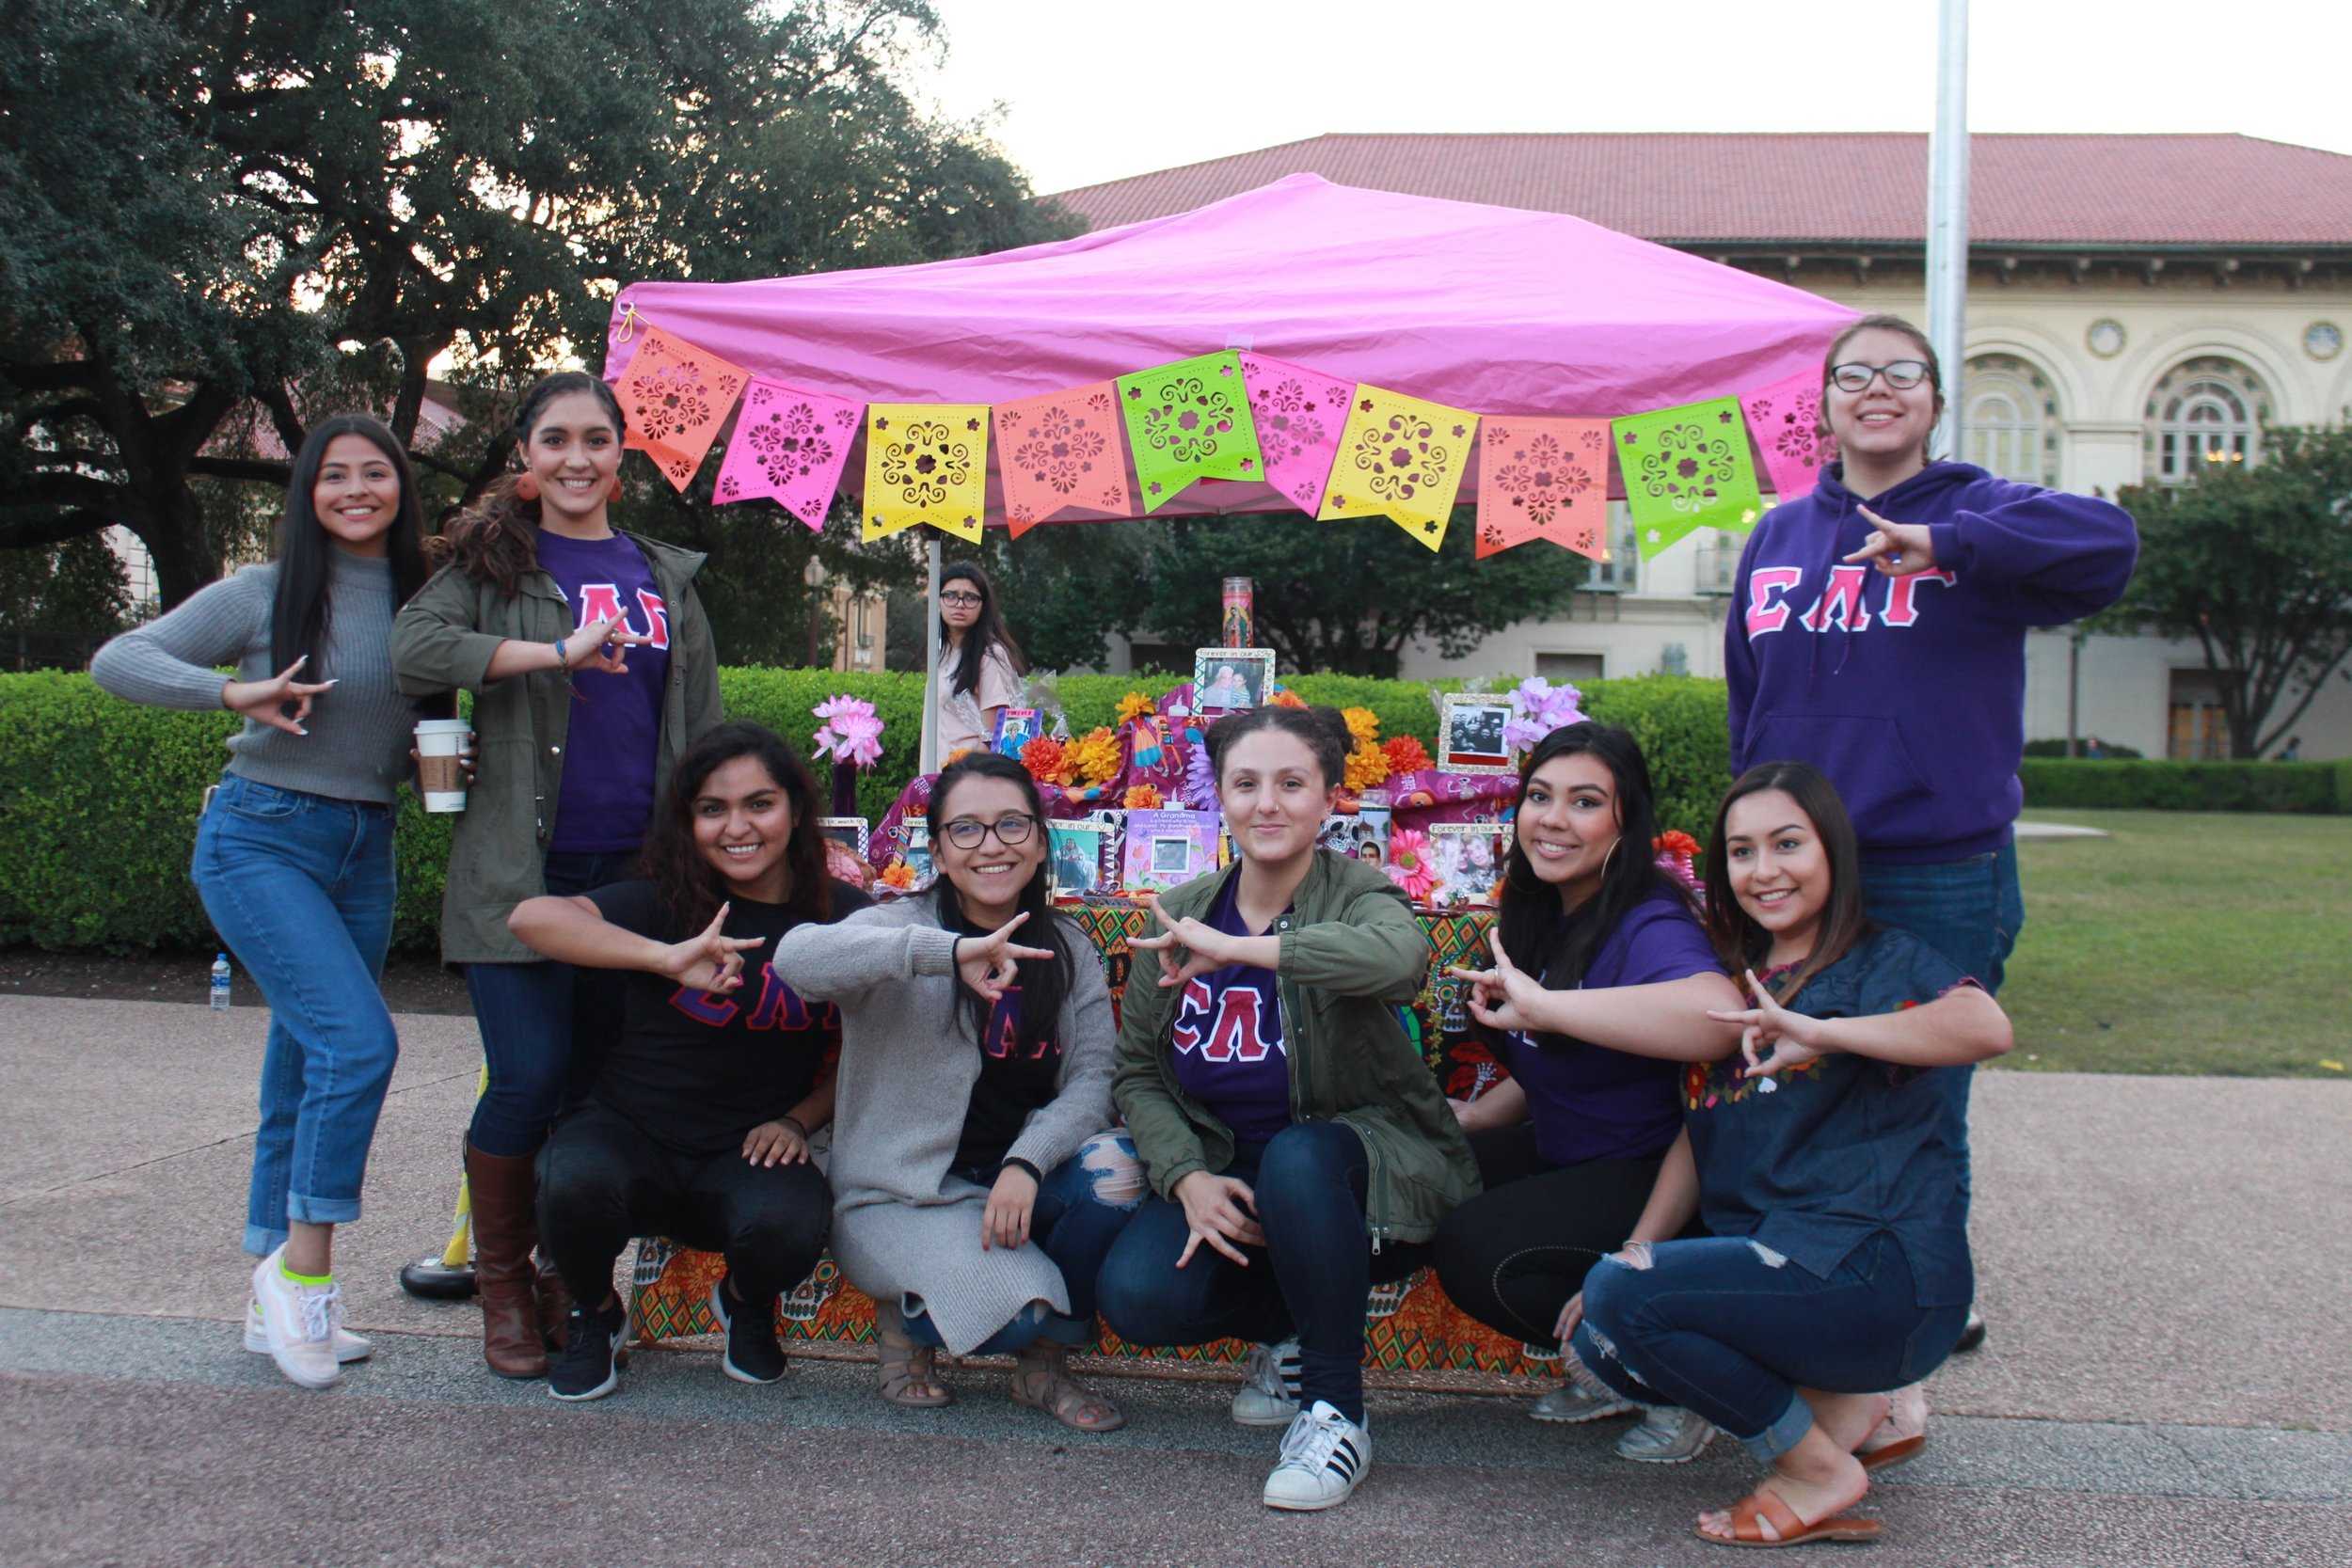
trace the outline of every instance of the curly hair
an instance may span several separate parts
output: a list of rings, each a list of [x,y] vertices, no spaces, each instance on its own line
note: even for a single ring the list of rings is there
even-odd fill
[[[642,851],[642,874],[654,883],[664,911],[682,939],[706,927],[731,892],[694,840],[694,801],[712,772],[743,755],[756,758],[787,799],[792,822],[785,858],[789,879],[786,903],[805,920],[823,921],[832,916],[832,879],[826,869],[824,842],[818,824],[821,809],[812,777],[792,748],[766,725],[739,721],[720,724],[691,743],[675,766]]]
[[[435,565],[452,562],[472,578],[494,584],[506,598],[515,597],[522,577],[537,567],[535,544],[541,512],[540,502],[518,495],[519,474],[508,474],[492,483],[473,505],[459,513],[426,546]],[[542,378],[524,397],[514,424],[516,446],[527,451],[531,435],[550,403],[561,396],[585,392],[598,397],[612,420],[616,437],[626,435],[627,420],[616,395],[602,380],[581,372],[564,372]]]

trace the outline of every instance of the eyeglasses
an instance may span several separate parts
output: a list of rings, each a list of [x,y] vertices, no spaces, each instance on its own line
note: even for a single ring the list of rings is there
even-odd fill
[[[966,592],[950,592],[941,594],[940,602],[944,605],[978,606],[984,603],[982,596],[977,594]]]
[[[1832,383],[1840,389],[1851,393],[1859,393],[1867,389],[1875,379],[1883,374],[1890,388],[1900,390],[1914,388],[1929,375],[1930,368],[1923,360],[1902,359],[1882,366],[1874,366],[1860,362],[1849,362],[1834,366],[1829,373]]]
[[[1009,847],[1021,844],[1030,836],[1036,825],[1036,819],[1026,814],[1009,813],[988,824],[973,818],[959,818],[945,825],[942,831],[945,837],[957,847],[967,850],[977,848],[992,831],[1001,844]]]

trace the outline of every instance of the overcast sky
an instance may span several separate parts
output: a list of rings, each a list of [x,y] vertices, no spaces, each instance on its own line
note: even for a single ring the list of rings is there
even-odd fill
[[[1928,131],[1934,116],[1936,0],[1638,0],[1623,5],[1580,0],[1222,0],[1213,5],[1108,0],[935,0],[949,33],[945,63],[917,62],[913,85],[954,119],[1005,107],[993,135],[1044,193],[1336,132],[1619,131]],[[2344,106],[2344,68],[2352,50],[2352,4],[2332,0],[1978,0],[1971,7],[1970,127],[1984,132],[2236,132],[2352,153],[2352,111]]]

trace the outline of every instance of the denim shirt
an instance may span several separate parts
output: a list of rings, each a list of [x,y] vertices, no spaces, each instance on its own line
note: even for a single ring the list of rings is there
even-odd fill
[[[1702,1216],[1710,1234],[1751,1239],[1825,1280],[1859,1243],[1883,1231],[1894,1234],[1909,1260],[1920,1307],[1964,1305],[1975,1295],[1967,1240],[1966,1111],[1969,1068],[1914,1069],[1851,1053],[1829,1053],[1767,1079],[1741,1080],[1742,1059],[1736,1053],[1721,1062],[1692,1064],[1684,1071],[1684,1104],[1700,1181]],[[1904,930],[1879,928],[1808,982],[1788,1005],[1793,1011],[1819,1018],[1874,1016],[1932,1002],[1966,979],[1950,962]]]

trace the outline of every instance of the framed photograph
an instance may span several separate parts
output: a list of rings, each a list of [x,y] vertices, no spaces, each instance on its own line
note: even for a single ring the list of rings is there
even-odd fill
[[[869,822],[863,816],[818,817],[820,835],[845,845],[862,860],[866,856],[868,847]]]
[[[935,877],[936,869],[931,848],[928,822],[919,818],[904,823],[904,847],[901,854],[914,879],[914,885],[915,890],[927,888]]]
[[[1438,880],[1428,898],[1432,906],[1492,906],[1504,866],[1504,854],[1502,825],[1491,822],[1434,823],[1428,830],[1431,845],[1430,859]]]
[[[1197,648],[1194,671],[1194,706],[1197,712],[1233,711],[1253,708],[1264,703],[1273,684],[1275,654],[1272,649]]]
[[[1125,890],[1165,891],[1216,868],[1220,815],[1214,812],[1163,809],[1127,811],[1121,882]]]
[[[1377,866],[1386,864],[1390,814],[1388,808],[1367,808],[1352,815],[1335,814],[1327,817],[1318,836],[1318,847]]]
[[[1446,772],[1492,775],[1515,772],[1512,752],[1502,736],[1513,712],[1509,697],[1480,694],[1451,693],[1443,695],[1439,733],[1438,769]]]
[[[1007,706],[999,711],[992,741],[992,750],[1018,760],[1025,745],[1043,733],[1039,709]]]
[[[1048,821],[1048,863],[1052,895],[1057,898],[1075,898],[1106,892],[1104,872],[1105,852],[1113,832],[1112,825],[1100,819]]]

